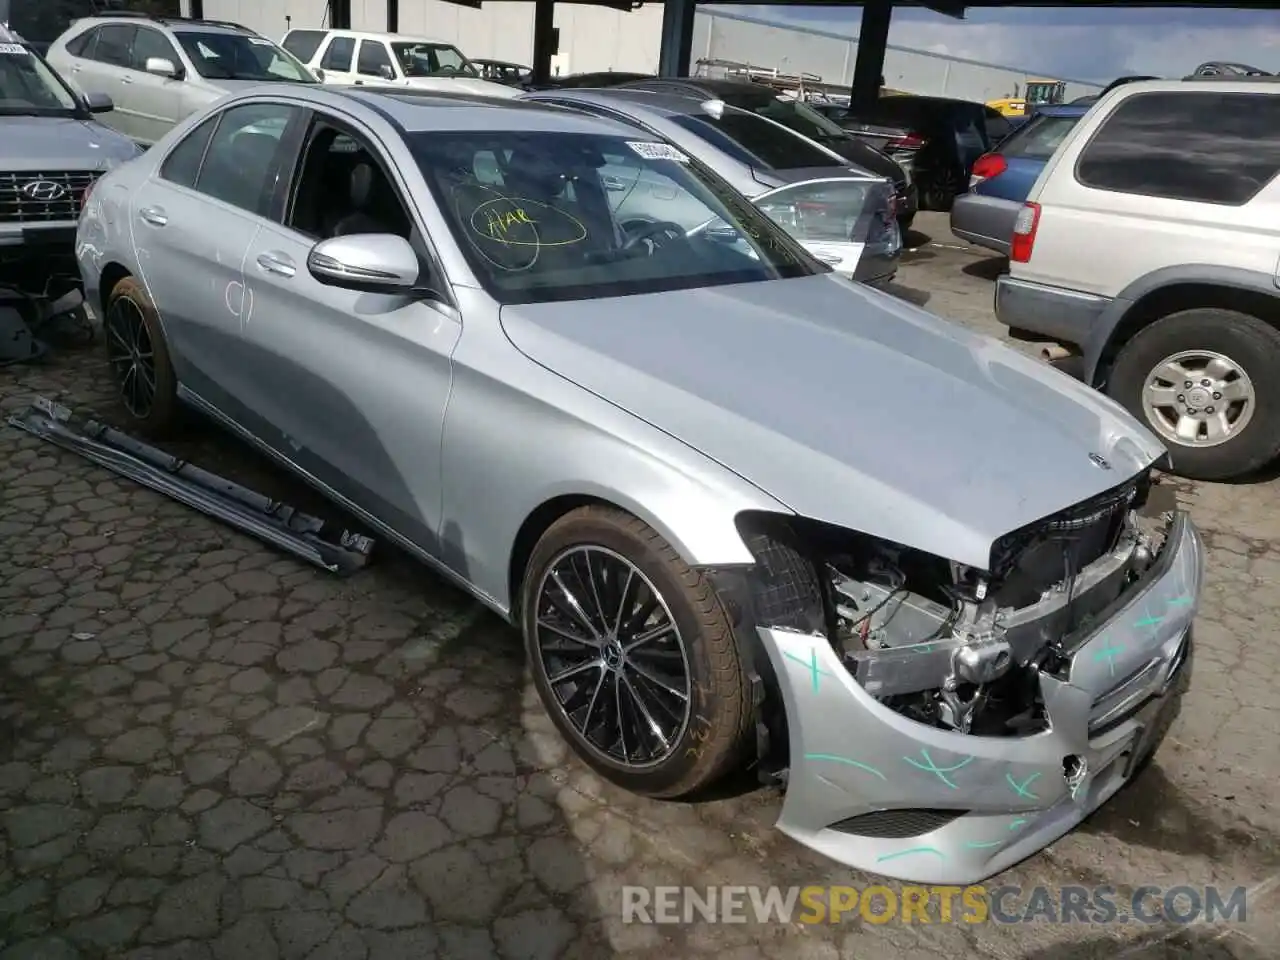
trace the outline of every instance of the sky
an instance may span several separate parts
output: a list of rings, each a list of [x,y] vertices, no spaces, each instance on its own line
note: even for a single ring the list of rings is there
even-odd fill
[[[895,8],[889,39],[891,45],[922,49],[1061,78],[1105,83],[1126,73],[1182,77],[1206,60],[1241,62],[1280,73],[1280,10],[1120,9],[1111,8],[973,9],[962,22],[923,9]],[[804,7],[775,7],[743,4],[724,9],[756,18],[793,23],[844,35],[858,34],[860,8]]]

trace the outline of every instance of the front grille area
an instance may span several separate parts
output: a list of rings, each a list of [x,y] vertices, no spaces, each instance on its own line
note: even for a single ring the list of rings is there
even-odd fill
[[[1116,545],[1127,511],[1142,505],[1150,486],[1150,469],[1105,492],[997,539],[992,550],[991,570],[998,576],[1008,573],[1017,565],[1023,553],[1038,543],[1049,541],[1068,546],[1071,565],[1076,572],[1096,560]]]
[[[847,834],[878,839],[906,839],[924,835],[947,825],[964,815],[967,811],[920,808],[906,808],[902,809],[876,811],[847,819],[831,825],[831,829]]]
[[[0,173],[0,223],[43,223],[76,221],[80,214],[86,191],[101,174],[91,171],[24,172],[17,173]]]

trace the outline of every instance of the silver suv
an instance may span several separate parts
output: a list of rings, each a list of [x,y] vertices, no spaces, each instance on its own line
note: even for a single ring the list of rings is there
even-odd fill
[[[112,100],[101,93],[80,97],[18,36],[0,25],[0,140],[5,146],[0,152],[0,285],[12,285],[36,293],[44,292],[43,278],[61,259],[69,272],[74,273],[74,235],[80,210],[90,186],[107,170],[142,153],[138,145],[95,122],[92,115],[112,110]]]
[[[310,84],[320,82],[307,67],[275,43],[238,24],[218,21],[155,17],[114,12],[78,20],[51,45],[46,58],[81,91],[108,93],[116,107],[103,121],[142,144],[151,145],[179,121],[225,95],[265,81]]]

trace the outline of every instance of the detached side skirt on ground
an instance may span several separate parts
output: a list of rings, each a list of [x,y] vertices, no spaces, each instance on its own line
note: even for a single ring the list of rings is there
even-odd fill
[[[325,538],[325,522],[152,447],[95,420],[80,421],[70,409],[43,398],[36,398],[24,414],[11,416],[8,422],[15,427],[83,457],[111,471],[165,495],[325,570],[345,577],[366,566],[374,543],[369,537],[343,530],[335,543]]]

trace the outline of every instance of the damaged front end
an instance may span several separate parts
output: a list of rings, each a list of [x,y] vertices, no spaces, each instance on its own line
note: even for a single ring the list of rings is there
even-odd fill
[[[1148,516],[1149,473],[997,540],[987,569],[980,570],[820,523],[770,515],[743,516],[740,527],[758,562],[748,570],[719,571],[716,579],[741,635],[759,637],[753,669],[761,677],[761,743],[772,747],[788,786],[779,829],[848,865],[921,882],[968,883],[983,879],[1035,852],[1072,828],[1127,781],[1157,747],[1176,714],[1190,671],[1191,626],[1198,604],[1204,563],[1202,541],[1184,513]]]

